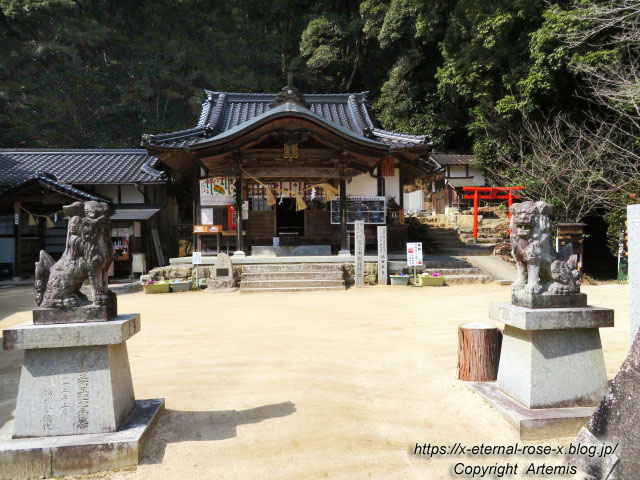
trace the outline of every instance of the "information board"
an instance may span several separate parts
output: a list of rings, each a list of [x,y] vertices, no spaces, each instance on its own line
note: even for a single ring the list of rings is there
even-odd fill
[[[212,178],[204,179],[200,180],[200,205],[205,206],[224,205],[235,204],[235,186],[234,179],[229,177],[214,177]]]
[[[192,252],[192,264],[195,265],[201,265],[202,263],[202,252],[194,252],[196,251]]]
[[[416,242],[414,243],[407,243],[407,262],[408,266],[419,266],[423,265],[423,261],[422,244],[421,242]]]
[[[346,219],[348,224],[353,224],[360,219],[367,224],[377,224],[382,225],[386,224],[386,197],[382,196],[347,196]],[[331,201],[331,224],[341,224],[340,200],[338,196],[337,198]]]

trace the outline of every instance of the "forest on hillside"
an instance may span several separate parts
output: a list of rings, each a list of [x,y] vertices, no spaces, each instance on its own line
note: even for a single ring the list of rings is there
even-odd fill
[[[639,155],[640,97],[637,64],[640,42],[640,2],[634,0],[231,0],[0,0],[0,147],[137,147],[143,133],[161,133],[193,126],[205,88],[218,91],[277,92],[285,85],[290,71],[295,85],[305,92],[370,91],[369,101],[378,123],[384,128],[432,136],[436,150],[472,151],[495,183],[524,183],[528,196],[554,202],[559,220],[580,220],[597,212],[607,215],[615,247],[626,203],[634,202],[640,187]]]

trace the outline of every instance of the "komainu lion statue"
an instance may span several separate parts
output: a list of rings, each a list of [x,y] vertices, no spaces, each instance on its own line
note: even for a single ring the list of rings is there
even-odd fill
[[[91,284],[93,305],[106,306],[109,298],[108,283],[108,269],[113,260],[113,248],[110,223],[111,207],[106,203],[94,201],[72,203],[62,208],[69,218],[65,252],[57,262],[45,251],[41,251],[39,260],[35,265],[35,280],[36,302],[40,307],[69,308],[90,304],[88,297],[79,291],[88,278]]]
[[[517,281],[512,285],[513,290],[523,289],[527,292],[533,294],[543,294],[562,295],[580,293],[580,274],[577,269],[577,255],[572,254],[572,245],[568,244],[557,253],[551,246],[551,234],[549,214],[551,209],[550,205],[541,201],[526,201],[511,206],[510,210],[512,214],[510,226],[512,254],[517,266]]]

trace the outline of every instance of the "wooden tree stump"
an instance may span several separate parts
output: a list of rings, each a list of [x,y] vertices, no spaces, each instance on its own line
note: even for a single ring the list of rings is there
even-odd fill
[[[460,380],[477,382],[496,381],[502,341],[502,332],[495,326],[483,323],[473,322],[458,326],[458,364],[457,375]]]

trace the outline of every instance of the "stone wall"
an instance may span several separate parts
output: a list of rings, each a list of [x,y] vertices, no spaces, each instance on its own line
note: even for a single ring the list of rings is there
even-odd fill
[[[194,268],[190,265],[188,266],[172,266],[158,267],[150,270],[148,274],[150,279],[155,281],[162,280],[172,280],[193,277],[194,273]],[[198,274],[199,278],[211,278],[214,267],[213,265],[203,265],[198,267]],[[236,285],[239,284],[242,271],[242,265],[233,265],[233,274]]]
[[[364,276],[364,280],[365,284],[377,284],[377,263],[369,262],[365,262]],[[344,263],[342,265],[344,273],[345,282],[347,285],[351,285],[355,284],[355,268],[354,263]]]

